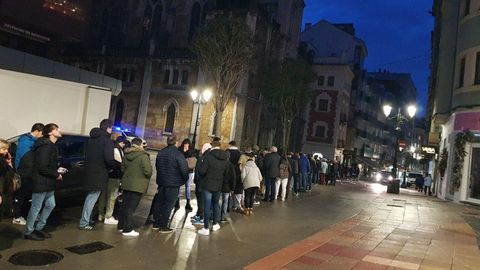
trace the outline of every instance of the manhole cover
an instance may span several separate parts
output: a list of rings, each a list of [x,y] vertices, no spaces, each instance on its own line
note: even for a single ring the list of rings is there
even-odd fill
[[[60,262],[64,257],[63,255],[57,252],[50,250],[31,250],[29,251],[25,251],[16,253],[10,257],[9,262],[15,265],[30,266],[44,266]]]
[[[86,244],[64,248],[73,253],[74,253],[82,255],[88,254],[104,250],[113,248],[113,246],[107,244],[102,242],[96,241],[98,242],[94,242]]]
[[[386,205],[389,206],[394,207],[398,207],[402,208],[404,206],[399,205],[389,204]]]

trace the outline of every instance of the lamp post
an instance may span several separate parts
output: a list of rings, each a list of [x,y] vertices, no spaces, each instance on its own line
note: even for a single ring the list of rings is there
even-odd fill
[[[200,109],[201,105],[205,104],[209,101],[213,94],[210,89],[205,89],[200,93],[195,89],[193,89],[190,93],[192,99],[194,104],[197,104],[197,108],[195,124],[193,137],[192,140],[192,145],[194,149],[196,146],[196,144],[197,128],[199,124],[199,119]]]
[[[389,117],[393,109],[392,105],[386,104],[383,107],[383,111],[387,119],[391,119],[395,121],[396,126],[395,127],[395,141],[394,158],[392,172],[393,175],[396,179],[397,173],[397,164],[399,145],[399,137],[401,129],[401,126],[405,120],[409,120],[401,114],[401,107],[398,107],[397,113],[395,116]],[[416,106],[414,105],[408,105],[407,110],[408,116],[412,119],[414,118],[416,111]],[[403,180],[402,186],[406,185],[406,181],[404,176],[404,182]]]

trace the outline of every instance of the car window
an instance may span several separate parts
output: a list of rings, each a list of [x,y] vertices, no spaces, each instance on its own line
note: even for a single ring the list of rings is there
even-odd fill
[[[79,136],[67,136],[60,138],[57,143],[57,145],[59,152],[59,157],[62,158],[80,158],[85,156],[86,146],[86,145],[88,138]]]

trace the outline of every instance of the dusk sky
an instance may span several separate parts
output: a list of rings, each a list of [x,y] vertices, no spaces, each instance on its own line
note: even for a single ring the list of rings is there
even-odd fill
[[[333,23],[354,23],[357,37],[365,41],[368,49],[368,56],[366,60],[366,67],[368,71],[376,71],[381,68],[394,72],[410,73],[417,89],[419,113],[424,117],[428,92],[428,83],[430,56],[430,33],[433,28],[433,18],[429,13],[432,7],[432,0],[404,0],[400,1],[380,0],[305,0],[306,6],[304,12],[304,24],[310,22],[314,24],[323,19]]]

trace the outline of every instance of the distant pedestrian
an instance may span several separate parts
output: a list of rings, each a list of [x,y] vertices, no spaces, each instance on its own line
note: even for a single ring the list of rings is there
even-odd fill
[[[243,202],[243,186],[241,182],[240,173],[240,162],[241,153],[236,145],[236,141],[231,141],[227,150],[229,154],[229,162],[233,165],[235,178],[234,183],[235,184],[231,187],[234,191],[233,202],[233,209],[242,212],[244,210],[242,206]],[[223,202],[223,197],[222,200]]]
[[[90,132],[90,137],[87,143],[85,162],[85,169],[86,175],[84,181],[84,189],[88,192],[84,202],[84,204],[79,225],[79,229],[84,230],[92,230],[94,229],[91,217],[92,211],[102,191],[106,189],[109,176],[108,171],[116,167],[116,162],[114,158],[114,144],[110,137],[111,136],[113,123],[110,119],[105,119],[100,122],[99,128],[93,128]]]
[[[432,183],[432,179],[430,174],[425,174],[424,183],[423,182],[424,188],[423,186],[424,194],[427,195],[427,191],[428,189],[428,194],[429,196],[432,195],[431,188]]]
[[[322,158],[320,164],[320,184],[322,185],[326,184],[326,176],[328,168],[328,162],[327,164],[326,159]]]
[[[299,181],[295,181],[295,177],[299,178],[298,177],[298,160],[295,158],[293,153],[289,152],[287,156],[287,159],[291,168],[291,169],[288,181],[287,188],[286,198],[290,197],[289,196],[293,189],[294,194],[295,193],[297,192],[295,185]]]
[[[253,213],[254,201],[255,195],[260,186],[260,184],[262,177],[260,170],[257,166],[253,158],[249,158],[246,162],[242,169],[241,173],[241,177],[243,185],[245,189],[245,210],[246,215],[250,215]]]
[[[124,136],[120,136],[115,140],[114,149],[114,153],[115,167],[109,170],[109,176],[107,184],[101,194],[99,198],[98,205],[99,212],[98,221],[102,221],[108,225],[117,225],[118,221],[113,215],[115,204],[116,199],[118,195],[120,185],[120,181],[123,176],[122,165],[124,161],[124,154],[123,150],[126,145],[127,140]]]
[[[29,205],[28,201],[31,199],[32,193],[32,189],[31,168],[28,169],[30,173],[25,174],[21,176],[22,182],[21,186],[19,190],[15,191],[14,200],[15,201],[13,209],[14,209],[14,217],[12,221],[13,224],[22,225],[26,225],[26,220],[25,218],[28,213],[29,209]],[[31,151],[37,139],[43,137],[42,130],[43,132],[44,124],[40,123],[35,123],[32,127],[30,132],[24,134],[19,137],[16,150],[14,166],[18,173],[20,173],[19,167],[22,159],[27,152]],[[29,162],[31,165],[34,161],[30,160]],[[31,159],[31,154],[27,159]]]
[[[213,222],[212,231],[216,231],[220,229],[219,220],[220,222],[220,217],[219,198],[225,177],[228,172],[229,164],[228,155],[226,151],[220,149],[220,141],[212,141],[212,147],[210,153],[208,153],[203,161],[200,165],[199,171],[201,178],[200,185],[203,193],[204,207],[204,227],[198,231],[198,234],[207,236],[210,234],[209,225],[210,214],[213,210]]]
[[[33,148],[34,153],[33,180],[32,204],[28,216],[24,236],[25,239],[38,241],[53,237],[48,233],[43,230],[46,224],[48,218],[55,207],[56,206],[54,192],[58,181],[63,181],[63,175],[67,169],[58,166],[58,151],[55,145],[58,139],[62,136],[60,131],[58,125],[51,123],[45,126],[43,130],[43,138],[39,138],[36,142]]]
[[[270,153],[266,155],[264,161],[265,173],[264,178],[265,176],[265,187],[266,187],[264,196],[264,200],[271,202],[275,200],[276,188],[276,180],[279,175],[280,162],[281,158],[277,151],[277,147],[273,146],[270,149]]]
[[[178,141],[176,135],[172,135],[167,138],[167,146],[158,152],[156,160],[156,167],[157,175],[156,182],[158,186],[158,197],[155,203],[154,214],[154,222],[153,229],[158,229],[160,233],[170,233],[174,231],[168,225],[171,213],[177,200],[180,188],[185,183],[188,178],[188,165],[184,155],[177,149]]]
[[[213,146],[209,143],[205,143],[202,147],[195,171],[195,176],[194,180],[195,184],[195,192],[197,203],[197,211],[196,216],[192,217],[191,221],[193,225],[203,225],[204,223],[203,214],[204,216],[204,206],[203,193],[200,185],[201,179],[202,178],[200,175],[199,170],[205,158],[208,154]]]
[[[288,178],[292,170],[290,165],[285,154],[282,153],[281,155],[280,153],[281,159],[279,163],[279,174],[276,180],[275,198],[276,200],[281,187],[281,201],[285,201],[286,197],[286,193],[288,181]]]
[[[119,220],[117,229],[122,232],[122,236],[129,236],[136,237],[140,234],[133,229],[133,215],[140,202],[142,195],[147,192],[150,181],[153,171],[149,154],[144,150],[143,146],[142,139],[138,138],[134,138],[131,143],[131,147],[126,150],[123,166],[124,173],[122,178],[123,200],[119,217]]]
[[[308,176],[311,170],[310,164],[309,160],[305,154],[301,153],[299,155],[299,161],[300,181],[300,190],[301,192],[305,192],[307,190],[308,186]]]
[[[178,149],[184,156],[187,161],[188,169],[189,169],[188,173],[188,177],[185,184],[185,193],[186,201],[185,210],[188,212],[192,211],[192,208],[190,204],[191,196],[191,185],[193,181],[195,175],[194,170],[196,166],[197,160],[197,159],[193,150],[191,146],[191,144],[190,139],[186,138],[182,142]],[[179,206],[180,193],[177,201]]]

